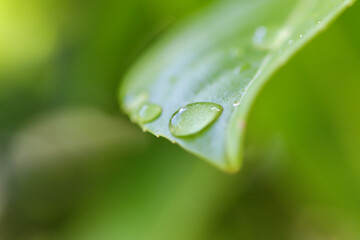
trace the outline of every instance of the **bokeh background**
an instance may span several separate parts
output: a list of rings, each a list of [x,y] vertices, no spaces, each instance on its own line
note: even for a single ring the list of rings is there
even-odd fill
[[[356,4],[348,10],[325,32],[321,34],[291,59],[289,63],[275,75],[262,91],[251,112],[246,139],[244,166],[239,173],[232,175],[223,173],[167,141],[144,133],[121,112],[117,100],[117,88],[124,74],[142,51],[181,19],[212,3],[208,0],[167,1],[163,0],[87,0],[0,0],[0,239],[5,240],[72,240],[170,240],[259,240],[268,239],[285,240],[360,239],[360,5]]]

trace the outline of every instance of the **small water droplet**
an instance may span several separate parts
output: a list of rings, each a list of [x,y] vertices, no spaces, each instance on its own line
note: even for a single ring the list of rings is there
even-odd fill
[[[153,121],[159,117],[162,111],[162,108],[158,105],[150,103],[144,103],[139,109],[137,113],[137,120],[141,122],[142,123],[148,123]]]
[[[290,45],[292,45],[294,41],[291,39],[288,41],[289,46]]]
[[[131,94],[126,96],[124,102],[125,109],[132,112],[137,110],[142,104],[148,100],[149,96],[150,95],[146,92],[140,92],[142,93],[135,94]]]
[[[252,38],[253,45],[257,48],[261,50],[270,50],[278,46],[280,42],[279,36],[283,33],[281,31],[280,33],[278,28],[261,26],[256,29],[254,34]]]
[[[237,100],[233,102],[233,106],[236,107],[240,105],[240,101],[238,100]]]
[[[263,48],[267,49],[268,48],[267,44],[268,45],[266,41],[266,37],[268,32],[267,28],[263,26],[261,26],[256,29],[252,39],[254,45],[258,48]]]
[[[299,39],[302,39],[303,38],[303,34],[300,34],[299,37]]]
[[[171,134],[177,137],[183,137],[193,135],[201,131],[210,125],[217,120],[222,113],[223,107],[217,104],[209,102],[198,102],[196,103],[189,104],[184,107],[180,108],[177,112],[174,113],[170,120],[169,127]]]

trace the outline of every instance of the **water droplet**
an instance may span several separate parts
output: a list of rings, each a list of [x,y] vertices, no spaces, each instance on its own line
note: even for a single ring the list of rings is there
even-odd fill
[[[158,105],[150,103],[144,103],[139,109],[137,113],[137,120],[141,122],[142,123],[148,123],[153,121],[159,117],[162,111],[162,108]]]
[[[142,104],[148,100],[149,96],[150,95],[146,92],[140,92],[142,93],[135,94],[131,94],[126,96],[124,102],[125,109],[132,112],[137,110]]]
[[[240,101],[238,100],[237,100],[233,102],[233,106],[236,107],[240,105]]]
[[[322,19],[320,18],[319,18],[315,20],[316,24],[321,24],[322,23]]]
[[[290,45],[292,45],[294,41],[291,39],[288,41],[289,46]]]
[[[261,26],[256,29],[254,34],[252,38],[253,45],[257,48],[261,50],[270,50],[276,47],[278,44],[279,29],[277,28]]]
[[[192,135],[197,133],[201,131],[210,125],[217,120],[222,113],[223,109],[220,105],[214,103],[208,102],[198,102],[196,103],[189,104],[184,107],[180,108],[177,112],[174,113],[170,120],[169,127],[171,134],[177,137],[183,137]]]
[[[299,37],[299,39],[302,39],[303,38],[303,34],[300,34]]]

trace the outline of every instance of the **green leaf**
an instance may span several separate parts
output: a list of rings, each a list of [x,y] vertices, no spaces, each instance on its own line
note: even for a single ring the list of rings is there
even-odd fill
[[[275,71],[285,63],[298,50],[324,28],[344,9],[352,4],[354,0],[261,0],[235,1],[221,1],[179,25],[166,35],[139,60],[128,74],[120,90],[120,99],[123,103],[124,110],[144,129],[158,136],[162,136],[205,159],[224,170],[234,172],[240,168],[242,161],[242,147],[247,115],[258,92]],[[221,115],[215,120],[210,117],[190,116],[202,113],[188,112],[182,121],[184,126],[190,126],[190,120],[206,121],[210,124],[198,124],[205,128],[195,134],[175,137],[169,130],[170,119],[181,108],[193,103],[208,102],[220,105],[223,109]],[[137,111],[145,103],[155,104],[162,107],[161,115],[152,121],[144,124],[139,121]],[[204,114],[209,114],[209,110],[203,110]]]

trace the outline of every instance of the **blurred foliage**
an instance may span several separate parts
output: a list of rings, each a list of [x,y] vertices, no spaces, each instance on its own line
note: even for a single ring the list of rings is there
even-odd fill
[[[238,175],[226,175],[164,140],[142,133],[119,112],[116,99],[116,91],[118,82],[139,53],[163,31],[181,18],[210,3],[202,0],[172,1],[150,0],[120,1],[0,0],[0,239],[8,240],[83,239],[124,239],[128,240],[209,239],[229,240],[238,239],[317,239],[360,239],[360,114],[357,110],[360,103],[359,88],[360,70],[360,34],[356,27],[359,22],[360,7],[357,3],[327,30],[308,45],[274,76],[260,94],[251,113],[246,136],[244,168]]]

